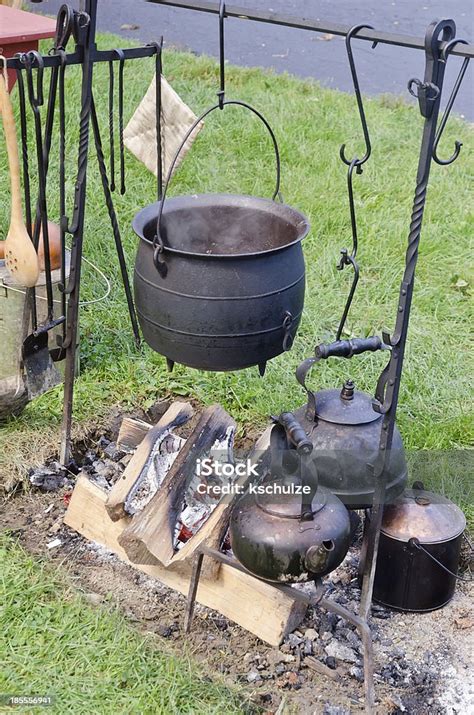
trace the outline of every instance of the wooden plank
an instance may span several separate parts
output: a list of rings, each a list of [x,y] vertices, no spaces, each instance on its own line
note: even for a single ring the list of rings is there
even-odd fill
[[[153,428],[153,424],[134,418],[128,417],[124,417],[121,425],[117,439],[117,447],[123,450],[132,452],[138,447],[149,431]]]
[[[113,486],[109,494],[106,505],[107,510],[111,519],[118,520],[126,515],[124,508],[124,504],[132,488],[141,476],[156,441],[166,433],[189,420],[193,413],[193,407],[188,403],[175,402],[169,408],[154,427],[149,430],[137,448],[122,476]]]
[[[271,645],[278,646],[287,633],[295,629],[303,620],[307,607],[307,600],[299,592],[287,587],[280,587],[264,582],[224,564],[221,568],[217,580],[211,581],[201,578],[197,594],[197,602],[217,611]],[[105,508],[106,493],[84,476],[79,476],[64,519],[64,523],[90,540],[100,544],[140,571],[185,595],[188,591],[190,571],[182,572],[156,565],[141,565],[131,564],[119,542],[120,535],[130,521],[130,516],[114,522],[110,518]]]
[[[178,515],[181,510],[186,488],[196,469],[196,460],[208,452],[216,441],[224,439],[228,429],[236,426],[234,420],[217,404],[205,409],[193,431],[180,451],[173,465],[164,479],[159,490],[148,503],[142,511],[134,515],[130,524],[121,535],[119,541],[130,559],[135,563],[160,563],[166,566],[169,565],[175,553],[174,544],[174,533]]]

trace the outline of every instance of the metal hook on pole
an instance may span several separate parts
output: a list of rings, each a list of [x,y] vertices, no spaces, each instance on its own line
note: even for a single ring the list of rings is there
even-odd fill
[[[360,24],[351,28],[347,34],[345,39],[345,43],[351,72],[357,104],[365,142],[365,153],[361,160],[357,158],[357,174],[362,172],[362,165],[369,159],[371,152],[371,145],[369,132],[365,114],[361,92],[351,44],[353,38],[361,29],[374,29],[371,25],[365,24]],[[345,143],[340,147],[340,158],[348,167],[353,160],[347,159],[345,155]],[[374,42],[372,46],[374,48],[378,42]]]
[[[360,272],[356,259],[358,244],[357,224],[353,188],[353,179],[354,171],[358,174],[362,174],[362,166],[369,158],[371,154],[371,143],[356,69],[351,44],[352,39],[362,28],[373,29],[370,25],[361,24],[355,26],[347,33],[345,41],[353,82],[365,144],[365,155],[360,159],[355,155],[350,161],[345,157],[345,143],[340,147],[340,159],[348,166],[347,177],[347,185],[351,224],[352,242],[352,250],[350,254],[347,248],[341,250],[341,257],[337,269],[342,270],[347,266],[351,265],[353,269],[353,279],[336,335],[336,340],[340,340],[355,293],[359,279]],[[377,46],[374,41],[373,47]]]
[[[25,67],[26,68],[28,88],[31,104],[36,109],[44,104],[43,80],[44,66],[44,60],[41,54],[35,50],[28,51],[20,56],[20,60]],[[35,63],[37,64],[37,73],[36,92],[35,94],[33,80],[31,71],[34,67]]]
[[[225,46],[224,21],[226,16],[224,0],[220,0],[219,9],[219,46],[220,68],[220,88],[217,94],[219,107],[222,111],[224,107],[225,91]]]
[[[463,144],[457,140],[455,142],[455,150],[451,157],[447,159],[440,159],[437,154],[437,150],[452,109],[469,64],[470,58],[466,57],[463,62],[451,94],[447,103],[445,111],[439,127],[437,131],[433,147],[433,160],[440,165],[448,165],[452,163],[458,158]],[[468,44],[466,40],[453,39],[445,45],[442,51],[440,61],[446,64],[449,54],[457,44]]]

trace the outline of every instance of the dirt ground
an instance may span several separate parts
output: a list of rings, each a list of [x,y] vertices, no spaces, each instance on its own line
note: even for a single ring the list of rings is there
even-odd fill
[[[163,647],[182,655],[183,650],[200,661],[207,673],[220,672],[230,682],[243,685],[258,708],[267,713],[297,713],[321,715],[340,715],[363,712],[363,679],[360,641],[352,626],[320,609],[309,608],[304,622],[277,648],[270,647],[219,614],[198,605],[191,635],[183,634],[184,597],[125,564],[98,544],[88,542],[62,523],[72,485],[67,484],[56,491],[44,493],[37,490],[10,494],[0,507],[2,528],[12,532],[26,549],[51,560],[67,571],[76,588],[82,591],[90,603],[97,606],[118,606],[135,627],[163,638]],[[474,622],[470,592],[471,584],[459,583],[455,596],[447,607],[427,614],[396,613],[379,606],[374,606],[372,622],[376,662],[376,689],[379,702],[377,713],[412,713],[416,715],[466,715],[474,711],[474,685],[471,674],[474,649]],[[355,543],[342,565],[325,580],[329,597],[355,611],[358,602],[357,569],[359,549]],[[327,666],[330,677],[324,676],[310,667],[312,658]],[[56,548],[47,548],[55,538],[62,542]]]

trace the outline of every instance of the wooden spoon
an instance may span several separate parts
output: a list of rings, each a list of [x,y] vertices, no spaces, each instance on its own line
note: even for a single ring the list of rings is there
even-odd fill
[[[39,275],[39,264],[38,257],[23,220],[21,198],[20,171],[17,140],[12,106],[4,76],[0,73],[0,110],[2,114],[10,171],[11,189],[11,215],[10,226],[4,246],[6,267],[16,282],[27,287],[33,287],[37,282]]]

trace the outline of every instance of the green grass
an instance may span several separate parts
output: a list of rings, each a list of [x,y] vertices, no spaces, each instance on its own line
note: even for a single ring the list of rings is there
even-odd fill
[[[2,635],[0,650],[0,694],[50,696],[54,701],[54,706],[45,710],[54,713],[108,713],[113,714],[138,713],[158,715],[209,713],[245,713],[244,696],[221,682],[217,683],[204,676],[188,658],[184,649],[178,658],[163,653],[162,640],[152,634],[144,636],[128,626],[117,610],[112,607],[91,608],[50,566],[30,556],[5,536],[0,541],[0,555],[2,566],[0,581],[0,624]],[[38,708],[13,708],[22,712],[37,712]]]
[[[306,213],[313,227],[304,245],[307,268],[307,294],[304,315],[293,350],[270,363],[263,381],[255,369],[229,374],[208,374],[178,366],[168,375],[164,359],[147,348],[135,350],[94,155],[91,151],[84,254],[108,274],[114,287],[110,299],[81,311],[81,375],[76,388],[75,419],[82,422],[105,412],[115,401],[129,407],[148,406],[166,392],[194,396],[206,403],[217,401],[230,411],[242,427],[264,424],[269,414],[300,405],[304,396],[294,380],[294,370],[303,357],[310,355],[315,343],[333,339],[352,275],[336,271],[340,248],[351,245],[345,169],[337,154],[341,143],[346,142],[348,154],[364,151],[354,98],[311,83],[254,69],[227,68],[227,95],[249,101],[270,119],[280,145],[282,161],[282,190],[286,201]],[[457,119],[450,120],[439,153],[450,154],[455,137],[465,142],[460,159],[450,167],[433,166],[425,216],[398,420],[407,449],[449,450],[472,446],[472,354],[468,345],[472,316],[470,251],[473,227],[472,198],[473,128]],[[362,174],[354,179],[359,228],[361,280],[347,326],[347,336],[367,335],[393,328],[411,210],[422,121],[417,108],[392,97],[366,99],[366,110],[374,151]],[[270,196],[274,183],[274,163],[269,140],[257,120],[242,109],[230,108],[211,116],[173,182],[170,194],[212,191],[240,192]],[[164,57],[164,74],[197,114],[215,101],[218,78],[215,60],[169,50]],[[155,199],[155,179],[127,153],[127,194],[114,196],[130,270],[137,243],[129,225],[135,212]],[[310,383],[317,389],[336,385],[350,375],[361,389],[372,392],[384,361],[379,353],[347,361],[330,361],[314,370]],[[5,431],[9,441],[17,435],[59,424],[63,394],[59,388],[32,403],[21,417],[10,422]],[[68,192],[71,200],[76,161],[79,85],[76,70],[68,70]],[[128,62],[125,67],[126,119],[131,115],[152,78],[153,62]],[[107,67],[96,69],[95,90],[105,145],[107,121]],[[49,180],[50,214],[57,221],[57,143],[55,139]],[[100,280],[87,265],[84,270],[83,299],[92,299],[104,290]],[[452,493],[466,506],[472,499],[452,483]],[[7,225],[8,202],[1,202],[0,225]],[[104,35],[101,45],[114,46],[116,39]],[[5,158],[0,154],[0,169],[6,181]]]

